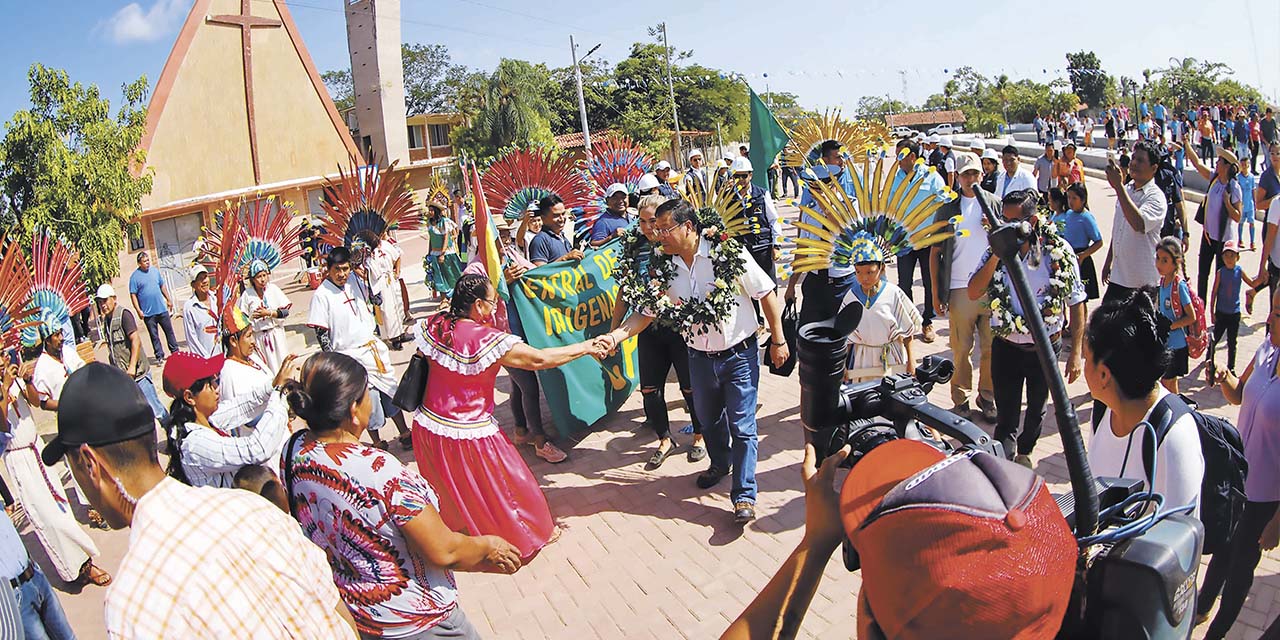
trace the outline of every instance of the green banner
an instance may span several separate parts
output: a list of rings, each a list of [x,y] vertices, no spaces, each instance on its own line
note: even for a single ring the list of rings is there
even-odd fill
[[[550,263],[526,272],[511,288],[511,295],[528,343],[535,348],[551,348],[577,343],[608,332],[618,291],[615,273],[621,253],[621,240],[615,240],[599,248],[586,251],[582,261]],[[602,362],[586,356],[558,368],[537,372],[542,392],[560,434],[567,437],[587,430],[600,419],[614,412],[633,392],[638,380],[636,341],[633,337],[622,344],[615,355]]]

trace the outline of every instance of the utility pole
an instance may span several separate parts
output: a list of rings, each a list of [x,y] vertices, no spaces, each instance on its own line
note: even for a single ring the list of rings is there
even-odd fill
[[[905,105],[909,104],[908,93],[908,87],[907,74],[906,70],[898,70],[901,77],[903,97],[903,104]]]
[[[579,62],[576,51],[576,46],[573,36],[570,35],[571,50],[577,87],[577,94],[584,145],[584,152],[588,167],[592,161],[592,148],[584,96],[582,78],[580,71]],[[587,53],[587,57],[597,48],[601,45],[597,45]]]
[[[673,158],[678,159],[682,149],[682,140],[678,116],[678,111],[674,95],[670,49],[668,41],[667,27],[664,20],[660,25],[662,31],[664,50],[666,54],[666,58],[667,70],[669,93],[673,115],[673,119],[675,130],[676,147],[673,153]]]

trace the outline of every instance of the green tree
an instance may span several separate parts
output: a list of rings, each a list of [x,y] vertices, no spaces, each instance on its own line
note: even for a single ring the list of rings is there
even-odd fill
[[[354,106],[354,92],[350,69],[324,71],[321,77],[331,98],[340,112],[350,108]]]
[[[523,60],[503,59],[490,77],[470,75],[461,89],[465,105],[463,113],[470,116],[470,126],[454,128],[453,142],[464,155],[482,161],[494,157],[504,148],[511,146],[551,145],[554,141],[548,118],[550,111],[544,98],[546,88],[550,83],[550,71],[543,65],[534,65]],[[474,114],[467,113],[466,108],[475,108]]]
[[[1073,93],[1092,108],[1101,108],[1105,102],[1108,79],[1102,69],[1100,61],[1092,51],[1080,51],[1066,54],[1068,65],[1067,69]]]
[[[883,121],[884,116],[892,114],[901,113],[912,110],[910,106],[898,100],[882,96],[864,96],[857,102],[856,113],[857,119],[878,119]]]
[[[29,69],[31,107],[16,112],[6,124],[4,137],[0,144],[0,221],[6,229],[18,229],[26,239],[35,227],[42,226],[74,243],[81,253],[81,266],[89,285],[106,282],[119,273],[119,252],[124,249],[127,228],[135,223],[141,208],[141,198],[152,190],[152,175],[144,169],[145,155],[139,148],[145,126],[148,85],[144,76],[122,88],[123,102],[113,117],[110,102],[101,96],[96,86],[72,82],[66,72],[36,64]]]
[[[438,44],[402,44],[402,61],[406,114],[411,115],[440,112],[448,108],[453,101],[454,95],[465,82],[468,72],[465,66],[453,64],[447,46]],[[326,71],[321,76],[332,99],[340,111],[354,106],[354,92],[350,68]]]

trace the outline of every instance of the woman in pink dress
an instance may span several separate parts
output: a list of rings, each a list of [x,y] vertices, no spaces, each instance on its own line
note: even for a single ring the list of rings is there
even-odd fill
[[[449,310],[417,325],[417,349],[430,359],[430,371],[423,403],[415,417],[413,448],[420,472],[439,493],[440,513],[449,528],[475,535],[499,535],[517,547],[524,562],[533,557],[551,538],[556,527],[537,481],[493,417],[495,382],[500,366],[534,370],[554,368],[588,354],[604,355],[603,346],[591,341],[545,350],[536,349],[492,325],[499,298],[487,276],[469,273],[458,280]]]

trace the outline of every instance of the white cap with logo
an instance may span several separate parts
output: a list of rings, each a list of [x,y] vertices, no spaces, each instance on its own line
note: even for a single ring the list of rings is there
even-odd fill
[[[753,170],[750,160],[744,156],[740,156],[734,159],[731,169],[732,173],[751,173]]]

